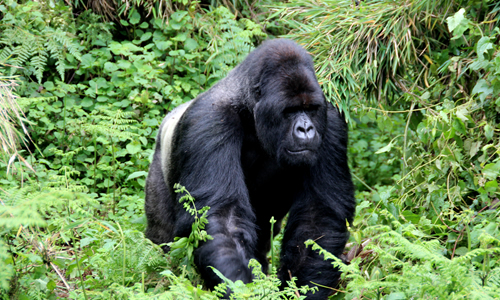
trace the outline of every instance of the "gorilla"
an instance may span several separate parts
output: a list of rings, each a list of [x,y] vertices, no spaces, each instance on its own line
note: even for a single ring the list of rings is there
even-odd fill
[[[298,285],[335,287],[341,273],[315,251],[303,244],[310,238],[335,256],[340,256],[349,237],[346,222],[352,222],[355,207],[354,190],[347,161],[347,125],[343,116],[336,107],[327,102],[316,78],[312,59],[308,52],[290,40],[276,39],[265,42],[251,53],[221,81],[195,99],[176,108],[165,117],[158,132],[155,150],[146,183],[146,198],[145,209],[148,223],[145,235],[157,244],[171,242],[176,236],[181,237],[190,235],[193,218],[177,200],[183,195],[176,195],[173,190],[174,183],[183,184],[195,199],[197,208],[209,206],[207,232],[214,238],[198,246],[194,254],[195,262],[207,286],[212,288],[222,281],[209,266],[214,267],[231,280],[253,281],[248,264],[251,258],[257,259],[266,273],[268,268],[267,254],[270,249],[271,228],[270,220],[273,216],[277,221],[272,235],[278,234],[280,221],[289,213],[282,242],[281,263],[278,275],[284,284],[296,275]],[[326,299],[332,290],[320,287],[317,292],[308,295],[308,299]]]

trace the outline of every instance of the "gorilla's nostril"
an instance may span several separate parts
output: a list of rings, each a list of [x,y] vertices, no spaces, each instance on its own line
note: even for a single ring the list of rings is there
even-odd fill
[[[313,126],[312,126],[308,127],[308,128],[305,134],[307,135],[305,136],[309,139],[312,139],[315,135],[315,130]]]
[[[312,140],[315,136],[315,128],[308,115],[304,113],[301,113],[297,115],[296,120],[294,124],[293,134],[297,139],[305,141]]]

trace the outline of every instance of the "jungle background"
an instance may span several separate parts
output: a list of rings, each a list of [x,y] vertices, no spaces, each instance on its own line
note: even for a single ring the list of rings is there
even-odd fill
[[[490,0],[423,0],[407,1],[373,0],[357,1],[191,0],[0,0],[0,299],[216,299],[225,286],[207,292],[192,263],[192,251],[205,237],[206,211],[187,196],[185,206],[193,215],[194,225],[192,235],[174,242],[168,255],[144,237],[144,185],[158,126],[168,111],[204,91],[227,74],[251,50],[267,38],[286,37],[297,41],[313,55],[319,80],[328,100],[343,109],[350,128],[349,160],[356,189],[357,210],[342,262],[322,253],[344,272],[338,287],[332,291],[332,299],[500,299],[500,149],[500,3]],[[275,237],[269,257],[272,272],[264,276],[253,263],[256,280],[250,284],[226,281],[234,299],[295,299],[303,297],[304,288],[294,286],[280,291],[275,271],[279,266],[280,235]]]

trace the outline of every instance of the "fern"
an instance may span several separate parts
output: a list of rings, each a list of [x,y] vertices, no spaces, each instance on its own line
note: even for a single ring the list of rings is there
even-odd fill
[[[14,50],[12,47],[8,46],[7,45],[4,49],[0,50],[0,64],[5,64],[11,57],[14,51]],[[0,40],[0,44],[2,43]]]
[[[12,231],[19,233],[23,228],[31,226],[42,226],[46,224],[37,211],[28,205],[14,205],[23,200],[26,196],[28,189],[15,189],[7,191],[0,190],[0,228],[5,233]],[[4,242],[4,237],[0,241],[0,297],[2,294],[2,289],[7,290],[9,287],[9,280],[14,274],[14,266],[10,263],[11,259],[11,253]],[[5,238],[7,235],[3,235]]]
[[[169,255],[173,258],[179,260],[181,264],[187,268],[188,272],[190,272],[196,269],[194,262],[194,251],[198,246],[200,242],[203,242],[214,239],[205,231],[205,227],[208,223],[207,214],[209,209],[208,205],[198,210],[195,205],[195,200],[187,190],[185,187],[178,184],[174,185],[175,192],[183,195],[178,201],[183,204],[184,209],[191,214],[194,218],[192,226],[192,231],[188,237],[176,237],[173,242],[168,243],[170,250]]]
[[[247,54],[253,49],[253,39],[258,38],[264,38],[266,35],[255,23],[247,19],[235,20],[233,15],[226,7],[220,6],[212,12],[207,15],[206,22],[202,22],[201,26],[201,30],[207,34],[211,39],[208,44],[207,49],[212,53],[205,63],[212,65],[211,75],[208,78],[221,78],[227,75],[227,73],[233,66],[242,61]]]
[[[89,122],[89,120],[82,120],[82,128],[92,134],[100,136],[117,138],[120,140],[124,140],[131,139],[137,136],[137,134],[132,132],[130,124],[137,122],[130,118],[136,114],[131,111],[127,112],[120,110],[112,111],[104,107],[102,107],[92,112],[93,115],[97,121],[97,124],[92,124],[95,122]]]
[[[395,297],[409,298],[458,299],[481,299],[486,298],[495,299],[500,297],[498,286],[500,268],[495,268],[486,272],[473,266],[470,261],[478,257],[492,255],[500,253],[500,247],[487,247],[473,250],[462,256],[450,259],[443,255],[442,247],[437,239],[428,241],[413,238],[409,239],[404,236],[424,236],[412,225],[394,224],[402,230],[398,233],[387,226],[373,226],[368,229],[379,233],[373,237],[378,242],[370,246],[378,255],[381,262],[391,262],[384,267],[393,269],[392,273],[384,277],[378,276],[372,271],[371,275],[365,270],[361,260],[353,260],[350,265],[346,265],[312,241],[305,243],[313,246],[312,250],[318,250],[328,259],[333,259],[332,265],[341,269],[344,279],[349,279],[346,289],[350,296],[356,298],[378,298],[382,295],[391,295]],[[480,238],[484,241],[491,241],[490,236],[485,234]]]
[[[260,263],[255,259],[250,259],[249,266],[252,270],[253,278],[254,276],[253,283],[245,284],[241,281],[234,282],[225,277],[221,272],[213,268],[214,273],[218,275],[225,283],[220,285],[216,288],[216,291],[221,291],[220,295],[226,292],[228,287],[233,294],[231,296],[232,299],[265,299],[269,300],[280,299],[304,299],[306,293],[310,291],[314,292],[318,288],[305,285],[299,288],[295,283],[295,278],[288,282],[288,286],[284,287],[284,289],[280,289],[281,281],[274,273],[268,276],[261,271],[262,269]]]
[[[38,48],[35,52],[36,54],[31,60],[31,64],[32,64],[35,70],[34,74],[36,77],[39,83],[41,83],[42,82],[43,74],[47,60],[48,53],[42,48]],[[18,63],[17,65],[22,65],[22,63]]]
[[[53,39],[65,48],[62,49],[67,49],[68,52],[76,58],[76,59],[81,60],[81,58],[80,47],[78,43],[76,43],[74,37],[70,37],[67,33],[58,28],[52,36]]]
[[[101,278],[105,278],[106,282],[110,284],[113,282],[134,282],[141,273],[145,273],[164,270],[167,266],[167,262],[162,249],[144,237],[144,233],[133,230],[126,230],[122,232],[119,224],[115,224],[108,222],[101,222],[107,229],[103,234],[104,239],[100,244],[98,254],[94,255],[89,261],[89,265],[92,266],[101,273]],[[89,283],[98,287],[102,286],[102,282],[90,279]]]
[[[107,44],[112,41],[112,34],[110,29],[113,27],[113,23],[103,22],[102,17],[95,14],[88,10],[86,10],[78,16],[79,23],[83,23],[78,27],[78,36],[81,40],[81,44],[89,46],[92,45],[96,45],[103,46]],[[69,48],[70,53],[73,55],[72,50]]]
[[[13,67],[10,68],[10,75],[16,74],[21,70],[28,76],[34,75],[39,83],[42,83],[43,73],[47,67],[49,57],[55,61],[56,70],[63,81],[66,67],[66,52],[68,52],[75,58],[80,61],[81,59],[81,47],[70,30],[70,27],[65,22],[64,18],[58,14],[57,10],[48,9],[45,13],[53,16],[53,22],[46,22],[46,20],[39,11],[47,9],[44,3],[31,2],[27,4],[11,7],[10,18],[8,26],[0,21],[0,44],[4,46],[0,51],[0,61],[8,61]],[[47,17],[49,21],[51,17]]]
[[[20,45],[16,46],[12,44],[8,46],[14,47],[13,48],[13,50],[11,54],[13,57],[13,61],[9,62],[15,66],[21,66],[26,63],[31,56],[32,56],[33,50],[33,49],[36,45],[36,41],[29,36],[24,35],[20,35],[20,39],[26,41]],[[15,73],[17,69],[13,68],[11,68],[11,70],[10,75],[16,74]]]

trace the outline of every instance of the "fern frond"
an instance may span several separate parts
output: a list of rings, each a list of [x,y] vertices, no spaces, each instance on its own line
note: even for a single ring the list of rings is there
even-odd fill
[[[64,52],[63,54],[64,45],[56,40],[55,37],[58,35],[54,34],[53,36],[46,41],[45,46],[46,48],[50,53],[51,58],[55,59],[56,69],[60,76],[61,76],[61,80],[64,80],[65,63],[64,62]]]
[[[23,40],[22,39],[23,43],[15,47],[13,53],[12,53],[15,57],[13,61],[12,60],[12,64],[19,67],[26,63],[28,60],[33,54],[34,47],[36,46],[36,43],[34,39],[26,38],[28,39]],[[12,67],[11,71],[11,75],[13,75],[16,69]]]
[[[67,49],[69,53],[75,57],[76,59],[81,60],[81,56],[80,47],[73,37],[69,37],[68,34],[60,29],[57,29],[52,37],[52,38],[63,46],[63,47]]]
[[[5,63],[10,59],[13,54],[14,49],[12,47],[8,46],[6,46],[6,47],[0,50],[0,63]]]
[[[39,83],[42,83],[43,76],[43,72],[45,68],[47,60],[48,54],[43,48],[38,48],[36,52],[37,55],[33,56],[33,57],[30,62],[32,62],[31,63],[35,69],[35,75]]]

